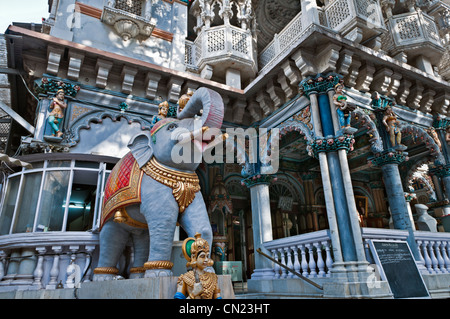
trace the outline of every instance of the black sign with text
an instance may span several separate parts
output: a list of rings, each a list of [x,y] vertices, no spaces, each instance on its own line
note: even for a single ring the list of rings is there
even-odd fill
[[[430,298],[429,294],[419,270],[407,242],[399,241],[383,241],[371,240],[370,245],[371,251],[376,263],[380,269],[382,279],[387,281],[393,294],[394,298]]]

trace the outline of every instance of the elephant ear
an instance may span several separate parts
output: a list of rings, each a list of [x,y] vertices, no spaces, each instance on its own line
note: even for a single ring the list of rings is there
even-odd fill
[[[141,169],[151,158],[153,154],[153,150],[151,145],[149,136],[144,133],[139,133],[132,138],[128,144],[128,148],[129,147],[133,156],[136,160]]]

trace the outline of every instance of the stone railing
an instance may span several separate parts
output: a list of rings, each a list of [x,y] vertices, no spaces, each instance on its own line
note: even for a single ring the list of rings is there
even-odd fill
[[[288,267],[308,278],[325,277],[329,277],[333,261],[331,251],[331,241],[328,229],[315,232],[290,237],[274,240],[270,242],[264,243],[264,247],[271,252],[273,258]],[[296,277],[293,273],[289,272],[284,268],[274,263],[274,278],[292,278]]]
[[[347,34],[351,32],[355,26],[361,29],[361,33],[366,33],[366,28],[370,36],[374,32],[377,32],[372,29],[384,28],[381,9],[377,0],[337,0],[330,1],[328,5],[318,9],[318,17],[319,21],[317,23],[336,32]],[[301,12],[291,20],[280,33],[275,35],[273,40],[267,45],[259,55],[259,68],[260,72],[288,48],[309,28],[306,26],[302,25],[302,12]]]
[[[301,11],[285,27],[280,33],[275,35],[273,40],[266,46],[259,56],[259,70],[261,70],[273,60],[278,56],[284,52],[292,43],[296,39],[298,39],[303,31],[302,22],[302,16]]]
[[[347,26],[353,19],[357,18],[369,24],[381,27],[382,25],[382,13],[377,0],[336,0],[330,2],[324,9],[326,20],[326,26],[338,32]]]
[[[185,40],[185,61],[186,69],[189,70],[195,70],[197,69],[196,60],[197,62],[196,55],[196,47],[193,41]]]
[[[45,232],[41,233],[26,233],[16,234],[0,237],[0,291],[15,289],[55,289],[61,287],[72,288],[80,281],[89,281],[96,261],[96,255],[98,251],[98,235],[90,232]]]
[[[428,42],[440,47],[442,46],[438,30],[434,19],[421,11],[418,12],[406,13],[393,16],[387,20],[388,29],[390,30],[390,36],[392,39],[391,45],[394,45],[397,50],[410,46],[421,44]],[[385,48],[388,50],[393,48]]]
[[[330,270],[334,262],[332,252],[331,241],[328,230],[322,230],[320,231],[279,239],[264,243],[264,247],[271,253],[273,258],[288,267],[308,278],[325,278],[330,276]],[[423,261],[418,263],[419,269],[426,274],[450,273],[450,233],[445,232],[431,233],[433,232],[416,231],[414,233]],[[362,228],[362,235],[368,261],[373,264],[375,263],[372,257],[369,246],[368,240],[383,240],[406,241],[409,232],[400,230],[372,228]],[[294,274],[273,262],[274,278],[296,278]]]
[[[226,57],[238,59],[242,59],[248,61],[253,61],[253,39],[250,30],[244,30],[231,25],[222,25],[220,26],[212,27],[207,29],[203,29],[197,37],[193,44],[189,41],[186,41],[186,46],[190,48],[186,49],[187,55],[186,60],[190,66],[200,67],[201,64],[208,63],[209,60],[216,60],[223,56]]]

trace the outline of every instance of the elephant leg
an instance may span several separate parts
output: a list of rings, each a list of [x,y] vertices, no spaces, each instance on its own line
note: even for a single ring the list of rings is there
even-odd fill
[[[171,269],[173,265],[170,261],[174,235],[179,212],[178,205],[172,194],[172,189],[159,183],[148,176],[144,176],[141,187],[141,212],[145,217],[147,221],[149,229],[150,241],[149,256],[148,260],[144,265],[146,270],[145,277],[172,276]]]
[[[117,264],[129,237],[129,231],[124,228],[123,225],[116,223],[111,220],[106,222],[99,234],[100,244],[100,250],[98,266],[94,270],[93,280],[96,281],[112,280],[118,273]]]
[[[213,237],[211,225],[204,200],[203,199],[201,192],[197,192],[194,200],[181,215],[179,221],[180,224],[186,232],[189,237],[194,237],[195,233],[200,233],[202,238],[208,241],[210,248],[210,254],[211,252]]]
[[[130,270],[130,279],[135,278],[143,278],[145,270],[143,266],[148,259],[149,252],[150,240],[148,229],[136,229],[131,232],[132,239],[133,243],[134,253],[134,258],[132,266]]]

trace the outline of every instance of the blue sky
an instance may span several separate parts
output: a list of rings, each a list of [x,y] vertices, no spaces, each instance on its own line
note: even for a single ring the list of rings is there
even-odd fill
[[[0,0],[0,33],[4,33],[8,26],[14,22],[28,22],[41,23],[41,17],[48,18],[48,0]]]

